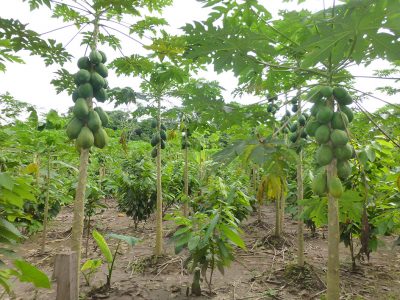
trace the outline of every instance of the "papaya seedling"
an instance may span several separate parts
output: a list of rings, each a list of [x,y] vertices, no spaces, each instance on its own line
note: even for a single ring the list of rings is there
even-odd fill
[[[108,272],[106,276],[106,282],[105,286],[107,289],[111,287],[111,283],[112,275],[114,268],[115,261],[117,256],[120,245],[122,241],[133,247],[140,241],[139,239],[131,236],[122,235],[110,233],[106,236],[119,240],[113,254],[111,251],[104,237],[96,230],[92,231],[93,238],[94,238],[104,257],[107,264],[107,268]]]

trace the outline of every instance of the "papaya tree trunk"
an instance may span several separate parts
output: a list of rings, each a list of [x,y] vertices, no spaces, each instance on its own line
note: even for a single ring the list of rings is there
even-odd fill
[[[42,245],[41,252],[43,253],[45,252],[46,238],[47,234],[48,216],[49,205],[50,193],[50,173],[51,157],[50,152],[49,150],[48,157],[47,167],[46,186],[46,194],[44,210],[43,225]]]
[[[303,207],[298,203],[297,205],[298,211],[298,223],[297,236],[298,242],[297,240],[298,248],[297,259],[297,263],[299,267],[304,267],[304,226],[303,221],[300,217],[303,211]],[[303,175],[303,151],[304,150],[300,149],[298,158],[297,171],[297,201],[302,200],[304,196]],[[302,109],[301,104],[302,106],[300,95],[300,90],[298,90],[298,119],[302,114]]]
[[[73,213],[72,231],[71,240],[71,250],[77,252],[76,269],[75,283],[77,290],[77,294],[79,298],[80,282],[80,274],[81,254],[83,234],[84,222],[84,206],[86,187],[88,174],[89,156],[89,149],[80,149],[80,160],[78,180],[74,202]],[[93,42],[92,40],[91,49],[94,50],[96,49],[99,30],[99,15],[97,15],[94,21]],[[91,97],[86,99],[89,109],[93,106]]]
[[[189,214],[189,203],[188,205],[189,197],[189,176],[188,171],[189,173],[188,160],[188,145],[187,147],[188,142],[188,138],[187,136],[188,132],[186,129],[185,134],[185,146],[186,144],[184,151],[184,190],[185,200],[183,206],[183,212],[185,217],[187,217]]]
[[[281,203],[282,197],[278,197],[275,201],[276,205],[276,210],[275,235],[277,238],[281,238],[281,219],[280,221],[281,215]]]
[[[330,194],[328,194],[328,259],[327,282],[327,300],[338,300],[340,296],[340,285],[339,262],[339,244],[340,240],[339,229],[339,213],[338,200]],[[327,181],[336,176],[336,159],[327,166]]]
[[[297,263],[299,267],[303,267],[304,265],[304,226],[303,221],[300,217],[303,211],[303,207],[302,206],[298,204],[298,228],[297,232],[298,244],[298,248]],[[303,187],[303,165],[302,167],[303,161],[303,157],[302,149],[299,154],[299,159],[297,167],[297,199],[298,201],[303,199],[304,194]]]
[[[156,238],[155,251],[155,255],[158,256],[162,255],[163,251],[163,237],[162,216],[163,212],[162,193],[161,170],[161,143],[158,143],[157,148],[157,155],[156,159],[157,169],[157,181],[156,186],[157,190],[156,213]],[[158,107],[157,112],[157,128],[158,134],[160,133],[161,119],[161,101],[160,97],[157,97],[157,103]]]

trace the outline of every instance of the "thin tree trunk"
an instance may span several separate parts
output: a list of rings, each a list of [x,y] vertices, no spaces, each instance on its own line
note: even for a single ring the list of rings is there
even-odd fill
[[[276,211],[275,234],[276,237],[279,238],[281,237],[281,223],[280,219],[281,215],[280,209],[281,205],[281,199],[283,198],[278,198],[275,200],[276,206]]]
[[[45,251],[46,238],[47,234],[48,216],[49,205],[50,191],[50,172],[51,156],[49,151],[48,156],[47,169],[46,188],[46,194],[44,210],[43,228],[42,243],[41,252],[44,253]]]
[[[187,133],[187,129],[186,131],[185,139],[186,141],[186,146],[184,150],[185,157],[184,158],[184,189],[185,199],[183,207],[183,212],[185,217],[187,217],[189,214],[189,207],[188,203],[189,199],[189,183],[188,164],[188,149],[187,144],[188,140]]]
[[[284,221],[285,205],[285,200],[284,187],[283,185],[284,183],[282,179],[281,196],[280,205],[280,209],[279,214],[280,212],[279,225],[279,229],[280,233],[279,237],[282,237],[283,229],[284,225]]]
[[[327,300],[338,300],[340,296],[340,285],[339,262],[339,215],[338,200],[330,194],[328,196],[328,259],[327,282]],[[332,177],[336,176],[336,159],[327,167],[327,178],[328,182]]]
[[[157,193],[156,216],[156,236],[155,255],[158,256],[162,255],[163,251],[163,239],[162,216],[163,213],[162,208],[162,194],[161,171],[161,142],[157,146],[157,155],[156,159],[157,167]],[[160,132],[161,120],[161,100],[159,96],[157,99],[158,104],[157,117],[157,129],[158,133]]]
[[[74,200],[73,217],[72,229],[71,244],[71,250],[77,252],[77,269],[78,271],[76,275],[77,284],[76,285],[79,292],[79,283],[81,252],[82,239],[84,223],[84,204],[86,187],[87,177],[87,172],[89,161],[89,149],[81,149],[79,173],[78,182],[75,198]]]
[[[303,221],[300,217],[303,211],[303,207],[300,205],[298,205],[298,228],[297,232],[298,244],[298,251],[297,262],[298,266],[303,267],[304,265],[304,226]],[[303,199],[303,178],[302,155],[302,151],[300,151],[299,156],[299,160],[297,168],[297,199],[298,201]]]

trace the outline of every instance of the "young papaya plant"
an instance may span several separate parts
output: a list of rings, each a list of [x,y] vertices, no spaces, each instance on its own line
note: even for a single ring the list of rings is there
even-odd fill
[[[110,233],[106,236],[119,240],[113,254],[111,251],[104,237],[97,230],[93,230],[92,235],[101,251],[107,264],[107,268],[108,272],[106,276],[106,282],[105,286],[107,289],[111,287],[111,283],[112,275],[114,268],[115,261],[117,256],[120,245],[122,241],[133,247],[140,241],[139,239],[131,236],[122,235]]]

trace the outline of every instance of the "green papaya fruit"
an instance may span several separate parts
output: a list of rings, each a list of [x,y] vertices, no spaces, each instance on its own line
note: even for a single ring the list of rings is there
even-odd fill
[[[341,105],[348,105],[352,103],[353,102],[352,98],[348,93],[343,87],[335,87],[333,90],[333,94],[337,102]]]
[[[102,56],[99,51],[96,50],[92,50],[89,56],[90,62],[95,65],[97,65],[101,63],[103,58],[102,57]]]
[[[94,97],[100,102],[104,102],[108,99],[108,95],[106,90],[103,88],[101,88],[94,91]]]
[[[304,115],[300,115],[298,119],[298,123],[300,126],[304,126],[306,123],[306,119]]]
[[[84,69],[90,71],[91,67],[90,59],[88,57],[84,56],[84,57],[79,58],[77,64],[78,68],[80,69]]]
[[[154,134],[153,135],[151,139],[151,142],[150,142],[153,147],[155,147],[160,141],[160,135],[156,133]]]
[[[352,168],[349,162],[347,161],[338,161],[337,164],[337,174],[340,179],[344,179],[348,178],[351,174],[352,172]]]
[[[166,145],[166,142],[163,140],[161,140],[161,145],[160,143],[161,149],[165,149]]]
[[[84,124],[83,125],[82,121],[75,117],[73,117],[68,124],[66,130],[67,135],[69,138],[70,139],[75,139],[78,137],[81,130]]]
[[[304,139],[307,138],[307,132],[303,129],[301,132],[300,137]]]
[[[310,119],[307,123],[305,129],[305,130],[308,135],[312,137],[315,136],[316,131],[320,126],[320,124],[314,119]]]
[[[108,136],[105,130],[104,129],[100,127],[98,131],[94,134],[94,145],[98,148],[103,149],[108,143]]]
[[[322,124],[326,124],[330,122],[331,121],[333,116],[333,112],[331,108],[327,106],[323,106],[321,107],[320,107],[316,115],[316,118],[318,122]]]
[[[294,106],[293,104],[291,108],[292,112],[297,112],[298,110],[298,106],[296,103]]]
[[[98,106],[94,109],[98,114],[100,118],[102,126],[106,127],[107,126],[109,122],[109,118],[107,114],[102,108]]]
[[[331,195],[336,198],[340,198],[342,196],[343,192],[343,187],[341,181],[338,177],[332,177],[327,180],[328,186],[328,190]]]
[[[156,158],[158,153],[157,147],[154,147],[151,152],[151,156],[152,158]]]
[[[78,93],[80,98],[89,98],[93,97],[93,88],[91,84],[89,83],[84,83],[78,87]]]
[[[89,112],[89,109],[86,100],[83,98],[78,98],[75,103],[73,110],[73,115],[81,120],[86,120],[88,116]]]
[[[327,182],[326,173],[324,172],[317,174],[314,178],[312,182],[312,189],[313,193],[319,196],[323,196],[326,194],[327,190]]]
[[[350,144],[345,144],[347,145],[339,146],[334,148],[334,156],[336,157],[338,161],[344,161],[349,159],[352,158],[353,150],[353,149]]]
[[[107,68],[103,63],[99,63],[95,68],[96,72],[97,72],[104,78],[108,77],[108,70]]]
[[[84,149],[88,149],[93,146],[94,142],[94,136],[92,132],[88,127],[84,126],[81,130],[76,141],[76,144],[79,149],[81,148]]]
[[[91,77],[91,73],[87,70],[83,69],[80,69],[74,76],[74,81],[76,85],[80,85],[89,82]]]
[[[331,133],[330,138],[334,146],[342,146],[346,145],[349,140],[347,133],[345,131],[337,129],[334,129]]]
[[[317,163],[321,166],[325,166],[327,165],[332,161],[333,157],[333,152],[330,146],[328,145],[322,145],[317,149],[316,154],[316,159]]]
[[[335,112],[334,113],[332,120],[332,124],[331,124],[333,129],[337,129],[344,130],[347,126],[349,122],[346,114],[342,112],[337,112],[339,111]]]
[[[165,131],[163,130],[160,131],[160,136],[163,141],[166,141],[167,140],[167,136]]]
[[[103,77],[98,73],[97,72],[93,72],[91,73],[90,82],[91,84],[94,89],[97,90],[104,87],[105,85],[105,81]]]
[[[316,116],[318,112],[321,108],[326,106],[326,103],[323,101],[317,101],[317,103],[316,101],[312,107],[311,107],[310,111],[311,115],[315,117]]]
[[[292,105],[298,105],[298,103],[299,99],[296,97],[295,97],[291,99],[290,102]]]
[[[316,129],[315,134],[315,138],[317,142],[317,143],[322,144],[326,143],[329,141],[330,135],[330,128],[326,125],[321,125]]]
[[[320,92],[322,96],[326,98],[330,98],[333,94],[333,89],[331,87],[327,86],[323,86],[320,88]]]
[[[104,63],[107,62],[107,57],[105,53],[103,51],[99,50],[98,50],[102,57],[102,61],[100,62]]]
[[[167,131],[167,130],[166,126],[162,123],[161,122],[160,129],[166,131]],[[188,131],[189,133],[189,130]]]
[[[297,131],[298,127],[297,123],[293,123],[290,127],[290,131],[293,133],[295,133]]]
[[[92,132],[94,133],[98,131],[102,125],[101,120],[97,112],[93,110],[90,110],[88,116],[88,121],[87,125]]]
[[[295,133],[291,133],[289,137],[289,139],[292,143],[296,143],[296,142],[298,138],[298,136],[297,132],[293,132]]]
[[[348,119],[348,122],[351,123],[354,118],[354,115],[352,111],[348,106],[342,105],[340,107],[341,112],[345,113]]]

